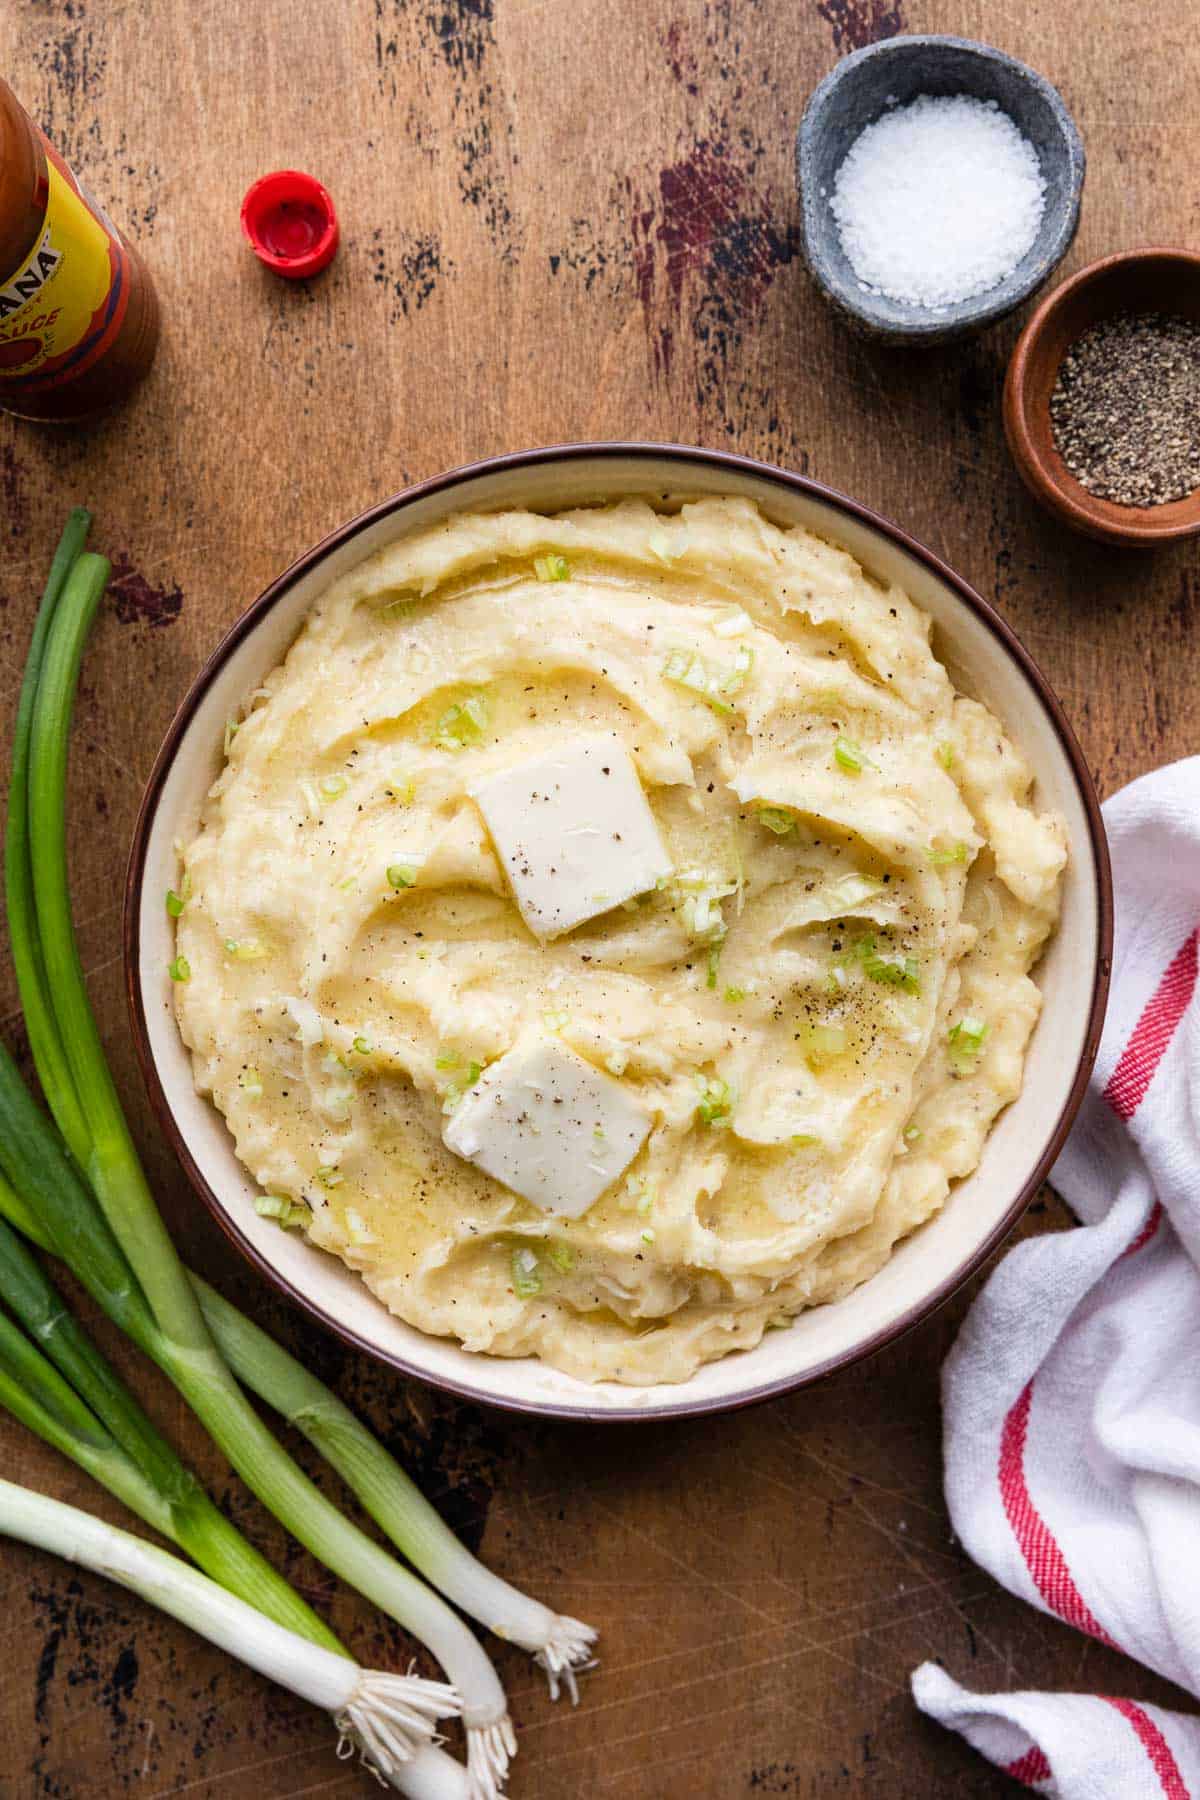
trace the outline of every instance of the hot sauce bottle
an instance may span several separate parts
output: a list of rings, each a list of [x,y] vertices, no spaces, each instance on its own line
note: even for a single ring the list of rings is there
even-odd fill
[[[89,414],[121,398],[145,375],[153,359],[158,333],[158,306],[151,280],[140,259],[21,107],[10,88],[0,79],[0,408],[33,419],[70,420]]]

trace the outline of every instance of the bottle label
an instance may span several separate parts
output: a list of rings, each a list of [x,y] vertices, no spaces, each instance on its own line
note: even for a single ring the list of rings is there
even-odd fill
[[[129,268],[127,255],[115,231],[83,196],[69,168],[47,144],[48,206],[36,244],[22,266],[7,278],[0,277],[0,394],[8,401],[18,393],[41,391],[73,379],[98,360],[111,345],[120,329],[128,302]]]

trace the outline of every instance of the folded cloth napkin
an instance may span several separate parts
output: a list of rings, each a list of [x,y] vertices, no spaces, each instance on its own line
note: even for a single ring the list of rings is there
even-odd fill
[[[1099,1058],[1087,1097],[1051,1180],[1081,1221],[1079,1228],[1026,1241],[1010,1253],[975,1301],[943,1372],[946,1495],[954,1529],[971,1555],[1012,1592],[1200,1695],[1200,994],[1196,987],[1200,911],[1200,756],[1139,779],[1103,808],[1113,861],[1116,902],[1113,989]],[[1063,1800],[1200,1800],[1200,1718],[1111,1696],[1035,1693],[973,1695],[928,1662],[912,1677],[915,1702],[1017,1780]]]

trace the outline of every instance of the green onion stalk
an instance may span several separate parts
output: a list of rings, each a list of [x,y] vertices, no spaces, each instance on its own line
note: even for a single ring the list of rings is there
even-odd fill
[[[87,994],[71,919],[66,850],[66,782],[69,727],[84,644],[111,570],[105,559],[82,552],[56,587],[49,585],[33,637],[18,714],[6,862],[10,930],[22,946],[15,960],[37,1073],[70,1155],[64,1154],[8,1056],[0,1057],[0,1168],[46,1229],[53,1246],[104,1309],[168,1375],[254,1493],[313,1554],[422,1640],[439,1659],[462,1699],[471,1800],[495,1800],[516,1744],[503,1691],[487,1656],[450,1607],[347,1520],[316,1488],[263,1424],[222,1359],[151,1195],[115,1090]]]
[[[74,1507],[0,1479],[0,1533],[51,1552],[110,1579],[172,1615],[245,1664],[329,1712],[339,1731],[339,1756],[359,1755],[376,1777],[408,1793],[410,1800],[466,1800],[465,1771],[431,1744],[414,1759],[408,1740],[409,1726],[403,1678],[362,1669],[343,1652],[323,1647],[289,1630],[170,1553]]]

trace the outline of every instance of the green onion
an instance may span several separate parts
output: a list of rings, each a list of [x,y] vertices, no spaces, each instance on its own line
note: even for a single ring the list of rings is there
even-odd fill
[[[719,938],[709,946],[706,961],[706,985],[708,989],[715,990],[718,984],[718,970],[724,942],[723,938]]]
[[[844,736],[839,735],[835,740],[833,751],[835,763],[844,771],[857,774],[865,768],[873,769],[875,765],[870,761],[859,746]]]
[[[965,1014],[948,1031],[948,1044],[951,1059],[960,1073],[968,1071],[981,1050],[988,1031],[987,1023],[975,1015]]]
[[[16,809],[24,837],[8,835],[9,924],[30,934],[19,964],[23,1004],[45,1030],[34,1051],[39,1076],[72,1155],[68,1161],[26,1091],[10,1058],[0,1054],[0,1167],[93,1297],[165,1371],[249,1485],[291,1533],[330,1567],[426,1642],[458,1686],[468,1712],[468,1764],[483,1792],[494,1790],[515,1744],[502,1690],[487,1658],[453,1611],[339,1513],[271,1436],[219,1356],[145,1180],[104,1057],[85,986],[70,914],[65,832],[67,740],[84,641],[111,570],[103,559],[83,554],[71,570],[27,680],[33,684],[32,716],[13,760],[14,777],[27,772],[28,805]],[[99,1211],[75,1171],[85,1174]],[[32,910],[20,905],[32,893]]]
[[[822,1141],[819,1136],[811,1133],[801,1132],[792,1135],[789,1141],[792,1148],[803,1149],[820,1147]]]
[[[191,967],[186,957],[178,955],[168,965],[168,973],[172,982],[183,983],[191,979]]]
[[[485,697],[478,693],[469,696],[462,702],[454,704],[441,715],[436,726],[433,741],[436,747],[451,751],[458,751],[480,741],[488,723],[489,711]]]
[[[541,582],[566,581],[570,575],[570,567],[565,557],[555,552],[534,559],[534,568],[537,579]]]
[[[548,1259],[559,1272],[564,1273],[570,1272],[576,1265],[576,1255],[573,1248],[565,1244],[555,1244],[548,1247],[547,1254]]]
[[[542,1281],[538,1268],[538,1260],[534,1252],[527,1248],[514,1248],[511,1254],[510,1263],[512,1284],[517,1297],[524,1299],[534,1297],[542,1292]]]
[[[318,1165],[316,1173],[321,1184],[328,1189],[332,1189],[342,1184],[345,1178],[343,1174],[335,1164]]]
[[[743,687],[753,666],[755,652],[748,646],[740,646],[733,669],[722,675],[709,669],[700,657],[688,650],[677,650],[670,653],[661,670],[665,680],[688,691],[722,716],[732,715],[734,708],[729,698]]]
[[[256,1212],[259,1216],[276,1220],[281,1228],[285,1230],[307,1228],[312,1222],[312,1211],[306,1204],[291,1202],[281,1195],[258,1196],[254,1203]]]
[[[223,941],[223,947],[227,954],[239,961],[254,961],[263,959],[268,953],[266,948],[258,939],[237,940],[228,938]]]
[[[746,996],[746,990],[738,986],[730,985],[725,988],[723,998],[727,1003],[736,1004],[742,1002]]]
[[[912,956],[890,959],[878,954],[875,936],[867,935],[857,940],[853,948],[865,973],[871,981],[898,988],[915,995],[920,992],[919,964]]]
[[[368,1055],[372,1053],[373,1047],[371,1043],[362,1035],[354,1037],[352,1047],[355,1052],[361,1055]]]
[[[969,862],[970,854],[969,846],[965,842],[959,841],[947,848],[940,848],[931,843],[927,853],[929,862],[936,867]]]
[[[388,1452],[347,1407],[304,1366],[196,1275],[191,1278],[218,1346],[241,1381],[308,1439],[344,1480],[379,1527],[448,1598],[503,1639],[526,1648],[548,1675],[552,1698],[557,1698],[560,1680],[575,1700],[577,1672],[588,1665],[595,1631],[574,1619],[555,1614],[480,1565]]]
[[[389,865],[386,870],[386,878],[390,886],[397,891],[413,887],[416,883],[420,868],[425,858],[414,858],[408,862]]]
[[[415,785],[412,778],[401,775],[393,775],[384,783],[384,791],[390,799],[403,804],[411,804],[415,797]]]
[[[458,1066],[461,1058],[454,1052],[442,1052],[435,1057],[435,1067],[441,1071],[452,1069]]]
[[[710,1127],[719,1128],[727,1125],[732,1115],[732,1095],[729,1086],[724,1080],[715,1077],[709,1078],[699,1074],[694,1079],[699,1095],[696,1107],[696,1116],[700,1122]]]
[[[921,1130],[915,1124],[910,1124],[904,1131],[903,1136],[906,1142],[914,1143],[920,1140],[923,1134]]]
[[[445,1087],[442,1098],[442,1112],[447,1115],[451,1114],[459,1105],[467,1092],[476,1085],[482,1073],[482,1064],[473,1060],[468,1063],[463,1077]]]
[[[794,815],[782,808],[773,806],[758,806],[754,815],[758,822],[774,834],[782,836],[787,834],[796,828],[797,821]]]
[[[182,896],[173,889],[167,889],[165,899],[165,907],[168,915],[174,918],[180,917],[184,909],[185,902]]]
[[[945,741],[937,745],[935,752],[938,761],[945,770],[949,772],[954,768],[956,760],[956,752],[952,743]]]
[[[166,1551],[74,1507],[0,1479],[0,1533],[51,1552],[109,1578],[185,1624],[236,1659],[330,1713],[341,1740],[357,1751],[376,1778],[399,1787],[412,1777],[414,1750],[423,1768],[436,1776],[447,1759],[433,1748],[436,1720],[461,1709],[451,1687],[363,1669],[338,1649],[317,1646],[274,1621]]]
[[[317,785],[322,796],[332,799],[339,797],[346,791],[348,784],[347,778],[339,773],[321,778]]]
[[[225,724],[223,742],[223,753],[228,759],[234,739],[239,731],[239,722],[232,718],[228,718]]]
[[[648,1245],[655,1243],[655,1231],[651,1228],[646,1228],[640,1234],[642,1242]]]

